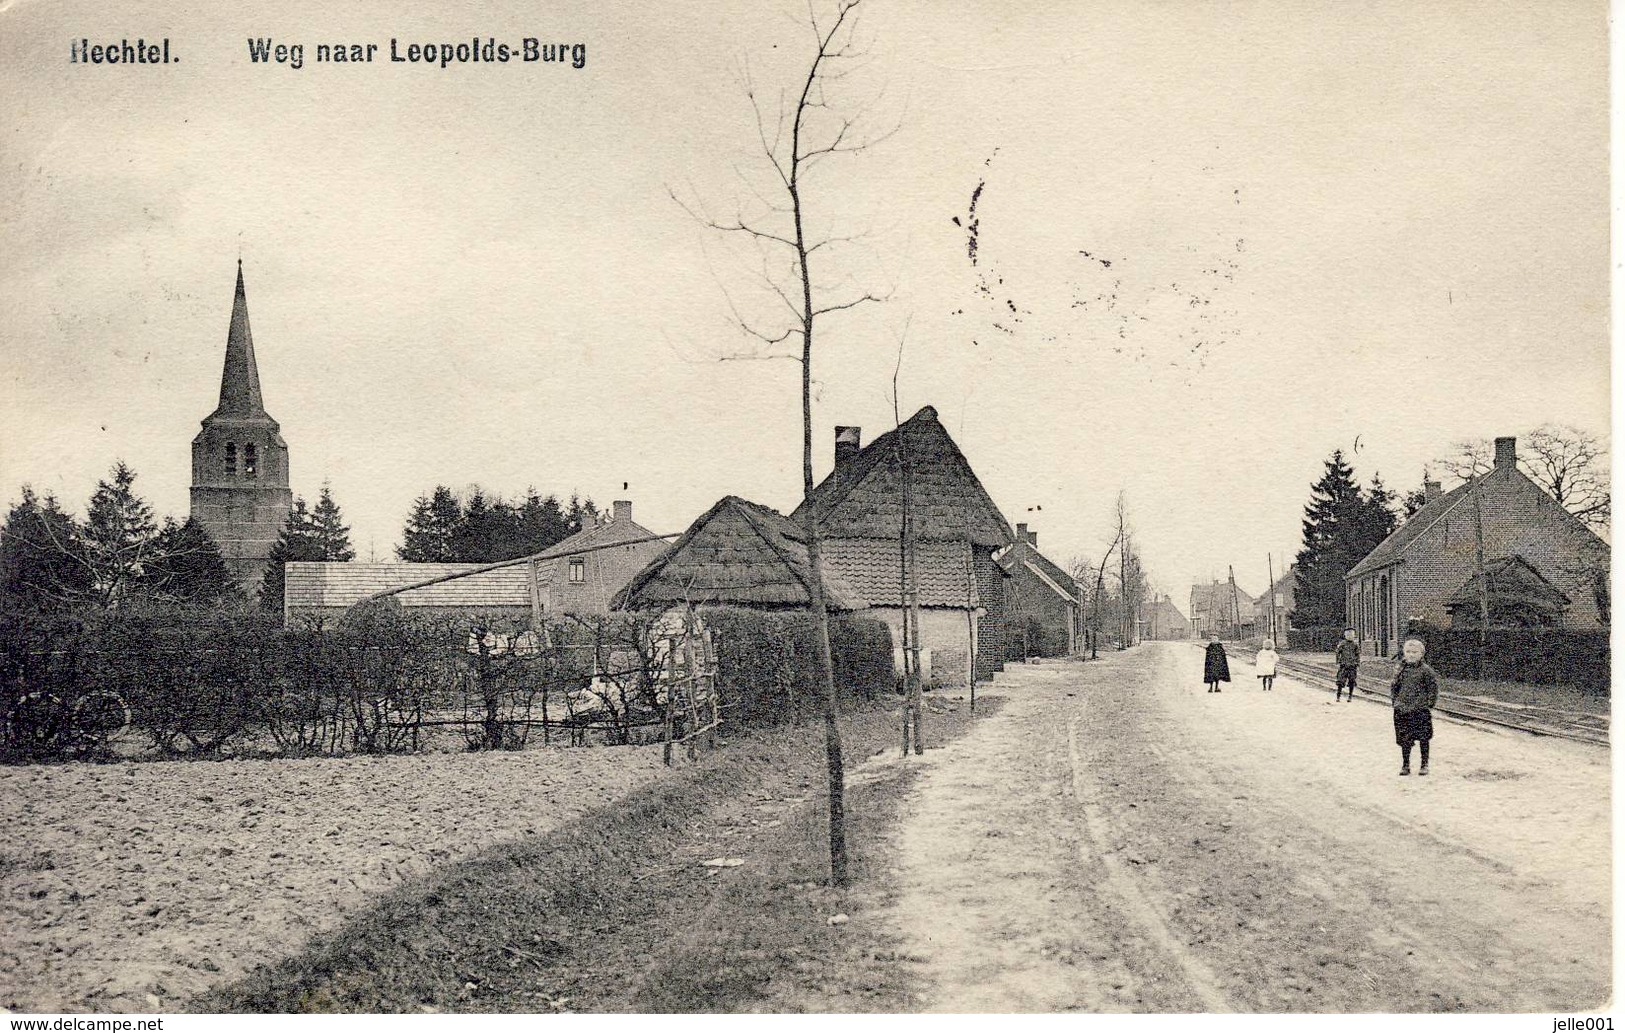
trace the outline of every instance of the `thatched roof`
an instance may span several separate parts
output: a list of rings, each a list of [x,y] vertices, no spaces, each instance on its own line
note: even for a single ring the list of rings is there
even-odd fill
[[[1010,527],[977,478],[963,454],[940,423],[934,408],[926,406],[896,429],[886,433],[837,466],[790,517],[799,523],[808,505],[816,505],[824,538],[900,538],[902,526],[902,468],[897,435],[901,432],[909,466],[914,527],[918,540],[969,540],[977,545],[998,548],[1015,539]]]
[[[1513,554],[1485,562],[1483,573],[1488,580],[1488,598],[1492,608],[1510,605],[1526,607],[1540,612],[1559,614],[1571,604],[1570,598],[1553,584],[1520,555]],[[1481,577],[1474,573],[1447,601],[1447,608],[1478,605]]]
[[[690,602],[696,605],[733,605],[769,608],[803,608],[811,605],[807,556],[802,529],[779,512],[734,496],[724,497],[628,583],[614,601],[615,609],[647,609]],[[854,610],[867,606],[863,598],[829,569],[824,576],[825,603],[830,610]]]

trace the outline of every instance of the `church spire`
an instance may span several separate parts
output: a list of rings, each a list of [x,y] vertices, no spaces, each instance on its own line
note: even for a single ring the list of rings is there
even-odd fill
[[[239,257],[234,300],[230,323],[218,406],[215,415],[248,416],[265,416],[247,309],[241,259]]]

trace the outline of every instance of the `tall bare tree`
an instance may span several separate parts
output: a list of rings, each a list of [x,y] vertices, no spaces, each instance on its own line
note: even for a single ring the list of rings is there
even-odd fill
[[[700,205],[671,196],[705,226],[720,233],[749,240],[762,256],[762,279],[786,316],[761,322],[749,320],[734,307],[734,318],[742,332],[755,340],[754,353],[742,358],[794,358],[801,366],[802,464],[811,606],[817,630],[815,663],[824,688],[831,884],[840,885],[847,881],[842,750],[822,575],[821,515],[813,501],[812,387],[815,333],[823,318],[880,300],[882,296],[862,289],[830,287],[814,275],[814,266],[836,246],[855,238],[832,236],[817,237],[809,228],[809,175],[831,157],[863,151],[891,133],[869,133],[861,114],[844,114],[841,92],[862,53],[855,41],[858,8],[864,0],[836,0],[832,12],[822,13],[809,3],[810,47],[792,83],[766,99],[746,70],[742,85],[754,113],[757,138],[768,168],[768,192],[756,194],[764,211],[760,216],[747,216],[742,209],[732,218],[717,218]],[[776,346],[800,347],[786,355]]]
[[[1520,470],[1570,512],[1600,533],[1605,533],[1611,516],[1611,485],[1608,450],[1593,433],[1572,426],[1546,422],[1521,438],[1517,462]],[[1481,438],[1456,442],[1450,454],[1438,460],[1438,465],[1462,481],[1471,481],[1475,475],[1481,476],[1493,467],[1493,444]]]

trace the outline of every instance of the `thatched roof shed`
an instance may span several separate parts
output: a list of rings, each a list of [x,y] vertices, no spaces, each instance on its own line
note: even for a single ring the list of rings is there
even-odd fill
[[[697,605],[730,605],[775,609],[802,609],[811,606],[809,571],[803,529],[775,510],[729,495],[717,503],[659,556],[635,576],[613,602],[616,609],[650,609],[690,603]],[[834,612],[865,608],[868,603],[836,574],[826,570],[824,580],[825,605]]]

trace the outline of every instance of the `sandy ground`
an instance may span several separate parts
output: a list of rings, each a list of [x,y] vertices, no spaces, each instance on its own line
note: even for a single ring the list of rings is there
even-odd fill
[[[658,748],[600,748],[332,759],[44,766],[0,769],[0,826],[7,830],[0,863],[0,1006],[17,1011],[149,1011],[167,1009],[211,984],[240,975],[252,965],[287,954],[397,882],[502,840],[547,830],[622,795],[662,770]]]
[[[903,892],[889,918],[925,964],[924,1008],[940,1011],[1315,1011],[1319,1012],[1578,1011],[1599,1006],[1610,997],[1610,770],[1608,749],[1437,720],[1432,775],[1401,778],[1389,711],[1367,703],[1333,705],[1328,694],[1281,677],[1265,695],[1245,662],[1232,662],[1238,682],[1214,696],[1200,686],[1201,651],[1179,644],[1149,644],[1099,661],[1016,667],[997,680],[1006,707],[965,738],[928,756],[897,836]]]

